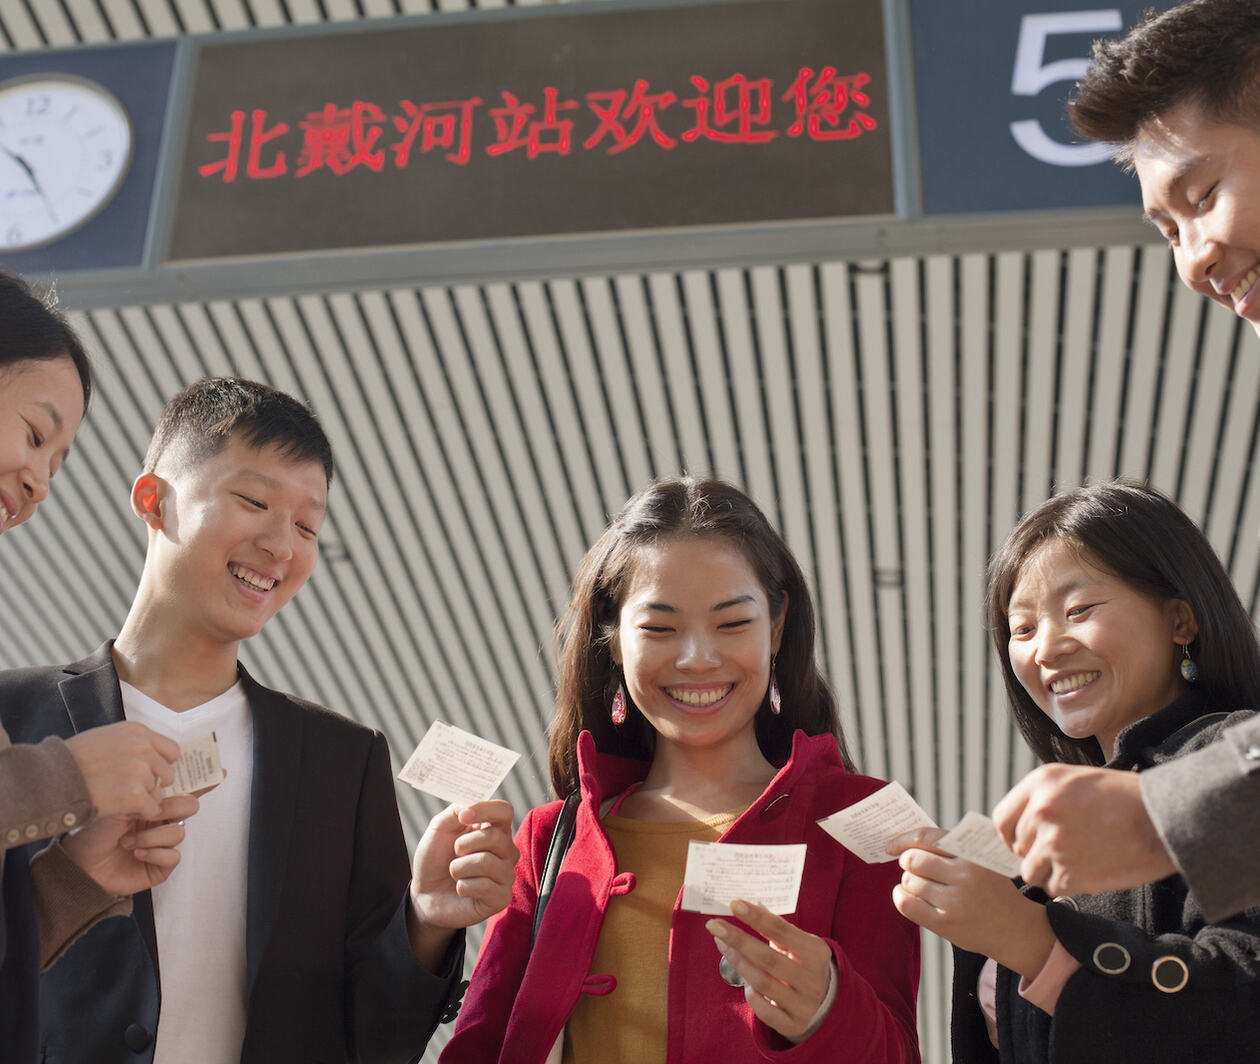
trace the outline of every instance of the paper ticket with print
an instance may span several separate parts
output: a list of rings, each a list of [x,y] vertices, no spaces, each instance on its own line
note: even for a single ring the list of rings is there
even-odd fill
[[[895,860],[885,852],[887,844],[901,833],[921,827],[936,827],[934,820],[918,804],[900,783],[894,781],[858,802],[818,821],[819,825],[843,845],[867,863],[880,863]]]
[[[1020,870],[1020,859],[1005,843],[992,820],[983,814],[973,811],[967,813],[959,823],[935,844],[937,848],[1010,878],[1018,877]]]
[[[521,755],[513,751],[441,721],[435,720],[397,777],[415,788],[445,801],[461,805],[468,805],[491,798]]]
[[[730,902],[738,899],[761,904],[776,914],[790,914],[796,910],[806,851],[806,844],[764,845],[693,842],[689,843],[681,906],[683,910],[708,914],[731,915]]]
[[[214,732],[180,743],[180,754],[174,765],[175,778],[171,785],[163,789],[163,797],[193,793],[222,781],[224,774],[221,763],[219,746]]]

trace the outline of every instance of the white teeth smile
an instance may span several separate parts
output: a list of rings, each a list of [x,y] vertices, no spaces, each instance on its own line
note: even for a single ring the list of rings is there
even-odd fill
[[[237,565],[230,565],[229,570],[233,575],[252,588],[263,591],[269,591],[276,585],[276,579],[267,578]]]
[[[2,506],[0,506],[0,530],[6,527],[12,519],[14,515],[10,514],[8,510]]]
[[[1096,671],[1094,672],[1082,673],[1054,681],[1049,686],[1053,694],[1060,695],[1070,693],[1097,679],[1102,674]]]
[[[1231,293],[1231,299],[1235,304],[1239,303],[1250,289],[1260,277],[1260,264],[1250,270],[1246,276]]]
[[[665,688],[666,694],[673,699],[695,707],[702,707],[714,704],[724,698],[733,689],[733,684],[719,689],[699,690],[687,689]]]

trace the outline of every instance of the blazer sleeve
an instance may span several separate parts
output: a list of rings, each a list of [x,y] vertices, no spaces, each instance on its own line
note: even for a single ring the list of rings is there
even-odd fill
[[[375,733],[359,797],[346,924],[346,1011],[350,1046],[355,1064],[408,1064],[419,1059],[438,1024],[452,1019],[462,990],[464,932],[456,931],[440,972],[432,973],[413,956],[407,931],[408,879],[406,853],[385,738]]]
[[[1159,833],[1208,918],[1216,921],[1260,904],[1260,715],[1225,730],[1217,742],[1143,772],[1140,777],[1143,800]]]
[[[514,838],[519,854],[509,906],[490,920],[471,979],[466,1000],[456,1024],[454,1033],[439,1057],[439,1064],[493,1064],[500,1059],[517,990],[521,985],[530,956],[532,931],[542,857],[535,853],[535,847],[541,845],[543,857],[558,817],[560,802],[528,812]]]
[[[842,1060],[856,1064],[919,1064],[916,1009],[920,962],[920,929],[900,915],[892,904],[891,893],[902,872],[895,862],[867,864],[846,853],[842,879],[828,938],[839,979],[835,1003],[818,1029],[804,1042],[793,1046],[760,1021],[755,1024],[757,1042],[768,1059],[801,1064]]]
[[[1260,1037],[1260,913],[1254,910],[1222,922],[1189,927],[1186,933],[1150,934],[1128,923],[1077,911],[1066,904],[1052,902],[1046,907],[1050,923],[1061,944],[1083,965],[1066,983],[1056,1005],[1052,1031],[1053,1059],[1067,1061],[1134,1059],[1148,1061],[1253,1059]],[[1157,884],[1153,907],[1161,905]]]
[[[132,911],[131,897],[116,897],[104,889],[65,854],[57,840],[31,859],[30,870],[41,949],[41,971],[47,971],[77,939],[102,919],[115,916],[128,916]]]
[[[94,814],[86,782],[66,744],[60,737],[48,737],[37,743],[12,745],[0,744],[0,848],[7,849],[59,834],[88,822]]]

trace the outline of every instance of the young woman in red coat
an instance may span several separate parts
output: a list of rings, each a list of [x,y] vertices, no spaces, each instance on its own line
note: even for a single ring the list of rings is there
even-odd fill
[[[557,796],[580,793],[574,834],[535,940],[531,940],[540,879],[560,809],[559,801],[531,811],[516,836],[521,855],[511,904],[489,927],[462,1013],[441,1061],[528,1064],[684,1064],[843,1060],[851,1064],[918,1062],[915,1010],[919,960],[918,932],[892,908],[895,865],[865,865],[817,826],[817,820],[870,794],[881,782],[851,773],[831,694],[814,661],[814,612],[801,570],[765,517],[743,493],[722,482],[677,478],[656,482],[631,499],[583,560],[560,632],[560,678],[550,745],[551,778]],[[757,844],[806,843],[807,853],[797,910],[785,917],[736,901],[732,919],[715,919],[679,908],[687,846],[691,840]]]

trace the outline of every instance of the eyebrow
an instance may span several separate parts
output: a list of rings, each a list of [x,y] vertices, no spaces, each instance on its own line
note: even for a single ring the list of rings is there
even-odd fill
[[[1196,155],[1182,161],[1182,162],[1173,173],[1171,180],[1167,183],[1166,194],[1170,196],[1175,194],[1185,182],[1194,170],[1206,160],[1206,156]],[[1153,225],[1157,224],[1154,215],[1144,209],[1143,214],[1144,220]],[[1164,217],[1168,217],[1167,212],[1155,210],[1154,214]]]
[[[235,471],[235,476],[256,481],[273,490],[281,490],[286,486],[274,477],[246,468],[242,468]],[[325,512],[327,508],[326,500],[322,500],[314,496],[309,496],[306,504],[321,512]]]
[[[1066,596],[1085,587],[1092,585],[1096,581],[1088,577],[1083,577],[1064,584],[1051,587],[1051,593],[1060,597]],[[1026,608],[1018,598],[1013,597],[1008,603],[1006,611],[1008,615],[1017,609]]]
[[[54,432],[60,432],[64,425],[64,419],[58,407],[51,400],[37,400],[35,404],[47,412],[53,422]],[[63,465],[71,452],[71,445],[67,446],[57,453]]]
[[[728,608],[754,600],[751,593],[720,602],[710,607],[710,612],[719,612]],[[675,614],[681,612],[677,607],[663,602],[651,602],[643,604],[640,608],[660,612]]]

